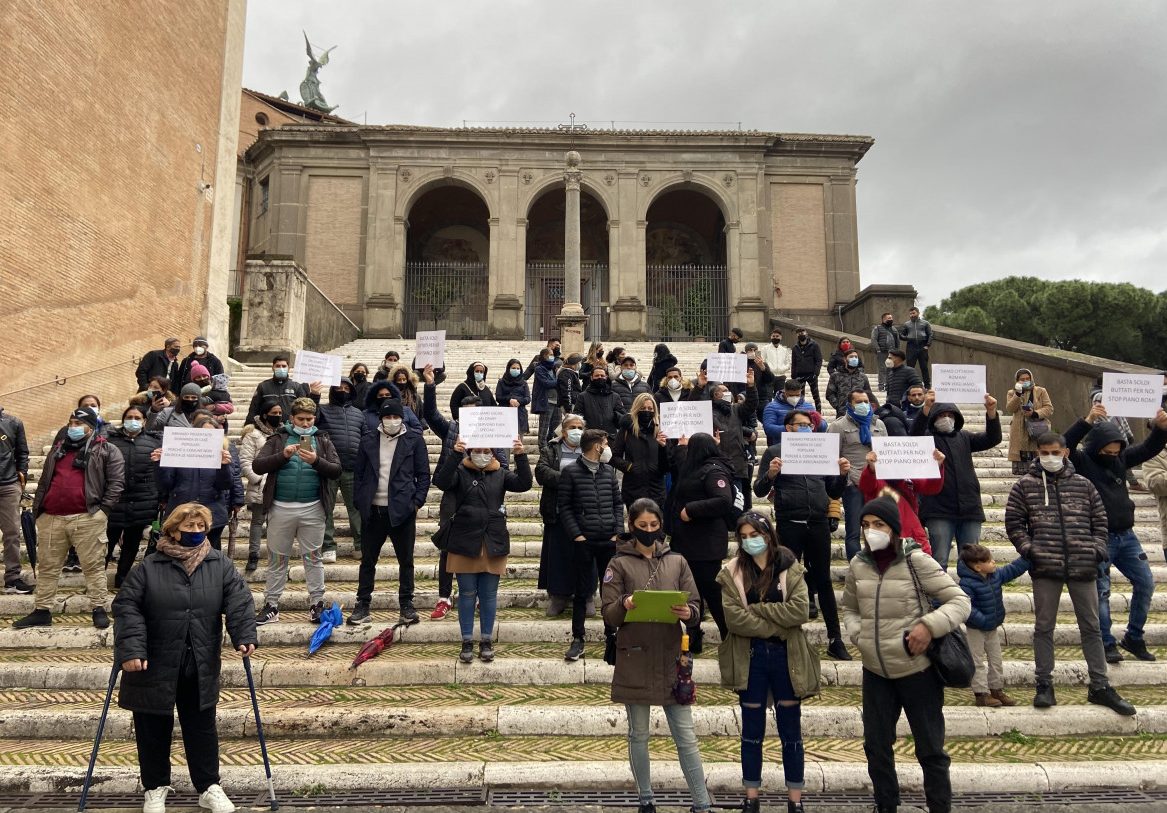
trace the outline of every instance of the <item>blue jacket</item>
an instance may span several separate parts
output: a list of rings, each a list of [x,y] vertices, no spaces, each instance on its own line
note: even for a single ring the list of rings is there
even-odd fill
[[[241,479],[241,468],[237,449],[232,445],[230,449],[232,461],[215,469],[190,469],[158,466],[156,476],[159,501],[167,504],[167,516],[175,507],[188,502],[197,502],[210,509],[212,516],[211,528],[226,526],[230,507],[242,507],[245,503]]]
[[[816,412],[813,403],[801,399],[797,406],[792,407],[780,393],[779,396],[769,402],[763,410],[763,425],[768,445],[773,445],[780,442],[780,436],[784,429],[784,422],[787,415],[796,409],[811,412]],[[824,433],[827,429],[827,422],[824,418],[815,430]]]
[[[957,569],[960,587],[971,598],[972,610],[966,622],[967,627],[987,632],[995,630],[1002,625],[1005,619],[1005,611],[1002,593],[1002,586],[1027,572],[1030,567],[1030,562],[1021,556],[1008,565],[998,568],[992,575],[985,577],[975,571],[962,561],[958,560]]]
[[[534,365],[534,384],[531,405],[531,411],[535,414],[545,414],[551,411],[548,394],[553,393],[558,402],[558,381],[554,361],[550,364],[542,363]]]
[[[430,482],[430,472],[427,446],[422,433],[407,429],[398,438],[390,468],[388,490],[388,511],[391,526],[398,527],[408,521],[425,502]],[[367,523],[373,512],[373,502],[377,490],[380,468],[380,445],[383,432],[378,429],[364,434],[360,443],[354,475],[354,503]]]

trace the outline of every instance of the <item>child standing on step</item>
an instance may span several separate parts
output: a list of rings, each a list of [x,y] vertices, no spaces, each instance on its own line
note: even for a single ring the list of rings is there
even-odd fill
[[[983,707],[1013,706],[1017,703],[1004,692],[1002,645],[1000,630],[1005,618],[1005,612],[1002,589],[1004,585],[1028,571],[1030,564],[1024,557],[1019,557],[999,570],[989,548],[979,544],[967,545],[961,552],[957,567],[960,587],[970,597],[972,608],[966,623],[968,640],[976,663],[976,669],[972,682],[976,706]],[[987,673],[982,659],[987,660]]]

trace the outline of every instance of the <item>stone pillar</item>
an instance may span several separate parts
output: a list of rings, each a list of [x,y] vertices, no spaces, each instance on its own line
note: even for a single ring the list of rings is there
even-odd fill
[[[564,356],[576,353],[583,354],[585,350],[585,327],[587,319],[581,304],[581,276],[580,187],[582,179],[581,160],[579,153],[571,149],[566,155],[565,184],[566,188],[565,225],[565,284],[564,303],[561,313],[556,320],[559,327],[562,352]]]
[[[401,306],[404,296],[404,219],[395,216],[397,192],[397,172],[395,167],[375,165],[372,169],[369,188],[367,263],[363,296],[363,330],[367,336],[399,336],[402,331]]]
[[[855,179],[851,175],[831,176],[825,190],[826,216],[826,254],[829,304],[832,308],[851,301],[859,294],[860,284],[856,218]]]
[[[644,339],[646,324],[646,268],[645,221],[638,218],[641,185],[639,172],[635,170],[619,170],[618,175],[618,221],[614,246],[619,257],[618,270],[613,270],[610,282],[610,298],[609,339]]]
[[[519,238],[516,226],[519,193],[517,171],[500,173],[497,182],[497,194],[493,208],[494,216],[490,218],[489,267],[490,335],[497,338],[522,339],[525,335],[523,320],[524,290],[524,270],[519,261],[516,243]]]
[[[242,294],[242,313],[239,344],[234,358],[246,363],[268,362],[275,353],[290,353],[303,347],[306,321],[306,305],[309,282],[307,275],[290,257],[268,257],[261,259],[247,259],[246,287]]]

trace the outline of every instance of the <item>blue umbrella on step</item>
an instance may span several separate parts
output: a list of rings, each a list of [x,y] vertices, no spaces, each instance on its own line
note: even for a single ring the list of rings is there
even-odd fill
[[[323,612],[320,621],[319,627],[313,635],[309,644],[308,654],[312,655],[330,638],[335,627],[339,626],[343,623],[343,619],[339,603],[334,602],[332,606]]]

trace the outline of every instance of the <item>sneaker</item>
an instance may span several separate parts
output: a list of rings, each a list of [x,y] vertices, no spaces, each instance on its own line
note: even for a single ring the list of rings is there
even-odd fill
[[[483,638],[480,643],[479,648],[479,659],[485,662],[490,662],[494,660],[495,654],[492,641],[490,638]]]
[[[651,803],[641,804],[638,807],[638,813],[656,813],[656,809],[655,804]]]
[[[320,623],[324,610],[324,604],[323,600],[318,601],[309,608],[309,619],[311,623],[316,624]]]
[[[409,625],[415,624],[419,622],[419,616],[411,600],[404,600],[400,602],[400,618]]]
[[[369,602],[358,601],[355,605],[347,620],[347,624],[352,625],[358,625],[369,620],[371,616]]]
[[[14,580],[5,584],[4,592],[7,594],[30,594],[34,592],[34,587],[26,583],[20,577]]]
[[[12,629],[21,629],[33,627],[46,627],[52,625],[52,615],[50,611],[46,609],[35,609],[32,613],[13,622]]]
[[[92,618],[94,627],[100,630],[108,628],[110,624],[110,620],[107,612],[104,608],[100,607],[92,610]]]
[[[199,804],[200,808],[209,810],[213,813],[234,813],[236,807],[225,794],[220,785],[213,784],[199,796]]]
[[[1005,693],[1003,689],[990,690],[990,696],[998,701],[1002,707],[1012,707],[1017,705],[1017,702]]]
[[[1138,660],[1152,662],[1156,660],[1156,656],[1148,651],[1146,644],[1144,640],[1132,640],[1128,633],[1123,639],[1118,642],[1118,646],[1135,656]]]
[[[787,809],[788,813],[805,813],[805,809],[801,801],[795,802],[788,799]]]
[[[1105,659],[1108,664],[1116,664],[1121,662],[1125,659],[1115,644],[1110,644],[1105,647]]]
[[[841,661],[851,661],[852,657],[847,650],[844,643],[841,638],[835,638],[830,640],[827,649],[828,655],[833,659]]]
[[[337,553],[335,549],[327,550],[322,552],[322,561],[325,563],[335,563],[337,560]]]
[[[269,604],[265,604],[261,611],[256,615],[255,622],[257,626],[278,622],[279,618],[279,612],[277,607]]]
[[[249,556],[245,568],[245,573],[251,573],[256,571],[258,567],[258,556],[254,557]]]
[[[549,602],[546,611],[546,617],[556,617],[564,613],[568,606],[569,597],[562,596],[550,595]]]
[[[173,792],[173,788],[169,786],[164,786],[145,791],[145,795],[143,807],[143,813],[165,813],[166,807],[166,798],[169,793]]]
[[[442,620],[452,608],[451,602],[445,598],[439,598],[430,616],[430,620]]]
[[[740,810],[744,813],[759,813],[760,809],[760,800],[756,798],[752,799],[748,798],[743,800]]]
[[[1113,687],[1108,686],[1101,689],[1091,688],[1088,692],[1087,701],[1092,704],[1106,706],[1122,716],[1133,716],[1136,712],[1135,707],[1130,703],[1121,697]]]
[[[581,638],[573,638],[571,645],[565,655],[565,660],[571,662],[577,661],[584,656],[584,640]]]
[[[463,641],[462,644],[459,659],[462,663],[467,664],[471,663],[474,658],[474,645],[473,641]]]
[[[1036,686],[1036,692],[1032,704],[1034,708],[1049,708],[1057,705],[1054,689],[1052,684],[1047,682],[1038,682]]]

